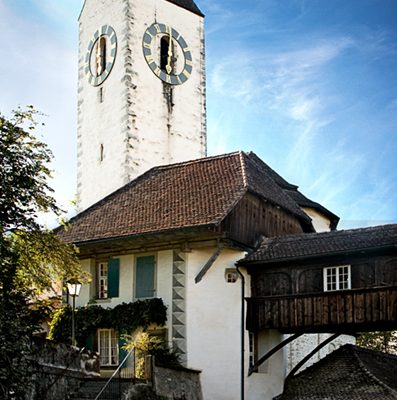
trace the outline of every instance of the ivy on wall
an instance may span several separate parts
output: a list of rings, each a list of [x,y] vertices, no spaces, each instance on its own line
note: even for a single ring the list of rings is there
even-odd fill
[[[120,335],[133,333],[138,327],[146,328],[153,323],[163,327],[166,321],[166,307],[161,299],[155,298],[154,299],[140,300],[130,303],[123,303],[112,308],[106,308],[96,305],[91,305],[75,309],[75,325],[76,327],[75,334],[78,347],[84,347],[88,338],[95,334],[98,328],[109,329],[115,329]],[[54,313],[50,326],[49,339],[59,342],[66,343],[71,343],[72,309],[69,305],[66,305]]]

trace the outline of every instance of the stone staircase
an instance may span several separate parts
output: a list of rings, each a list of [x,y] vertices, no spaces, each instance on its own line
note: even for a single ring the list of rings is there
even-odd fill
[[[87,378],[82,381],[81,387],[68,398],[71,400],[94,400],[106,383],[108,379],[106,378]],[[133,383],[133,381],[128,379],[124,379],[119,382],[117,381],[111,383],[105,390],[101,395],[100,400],[120,400],[119,391],[119,386],[121,394],[130,387]]]

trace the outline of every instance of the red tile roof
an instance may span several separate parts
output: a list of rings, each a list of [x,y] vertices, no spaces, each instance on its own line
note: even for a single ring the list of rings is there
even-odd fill
[[[69,229],[58,228],[56,232],[67,242],[81,243],[90,241],[162,232],[176,229],[209,226],[217,227],[247,192],[251,192],[282,208],[289,213],[295,215],[303,224],[310,225],[310,220],[294,201],[281,189],[264,169],[259,167],[252,153],[235,152],[230,154],[206,158],[170,165],[155,167],[71,219]]]

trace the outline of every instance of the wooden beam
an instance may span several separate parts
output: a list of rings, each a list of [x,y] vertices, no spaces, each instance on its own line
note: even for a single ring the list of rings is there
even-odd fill
[[[248,372],[248,376],[252,375],[258,368],[258,367],[271,357],[271,356],[277,352],[289,343],[303,335],[303,333],[298,333],[300,334],[295,334],[289,337],[277,345],[257,361],[250,367]]]
[[[214,253],[213,254],[202,268],[198,274],[195,278],[195,282],[196,284],[200,282],[206,273],[211,267],[214,263],[220,254],[223,248],[223,245],[219,243]]]
[[[340,333],[336,333],[329,337],[321,343],[311,352],[306,356],[291,370],[286,379],[290,378],[288,377],[293,377],[298,370],[311,358],[319,351],[325,346],[329,343],[334,340],[341,335]]]

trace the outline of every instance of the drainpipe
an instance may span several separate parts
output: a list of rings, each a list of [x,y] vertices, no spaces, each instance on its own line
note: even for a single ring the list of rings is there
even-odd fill
[[[241,278],[241,395],[240,399],[243,400],[245,399],[245,328],[245,280],[244,276],[240,270],[238,265],[236,265],[236,269],[238,273]]]

